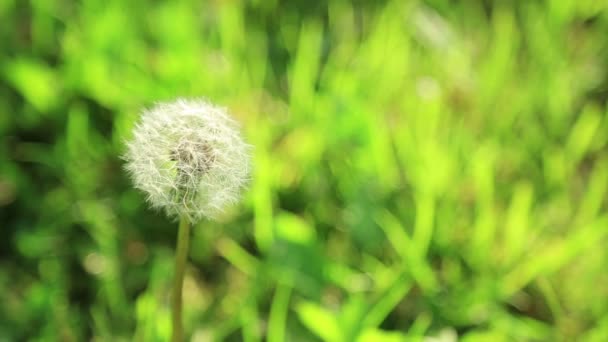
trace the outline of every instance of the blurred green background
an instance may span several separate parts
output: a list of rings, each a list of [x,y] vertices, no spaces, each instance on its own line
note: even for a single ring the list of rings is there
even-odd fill
[[[170,334],[169,300],[177,225],[146,206],[143,195],[133,189],[119,158],[141,109],[163,99],[203,96],[228,108],[242,124],[247,140],[255,147],[253,180],[241,205],[231,208],[220,222],[203,222],[194,228],[184,293],[186,330],[193,341],[536,341],[608,341],[608,2],[600,0],[466,1],[355,1],[257,0],[245,1],[0,0],[0,341],[165,341]]]

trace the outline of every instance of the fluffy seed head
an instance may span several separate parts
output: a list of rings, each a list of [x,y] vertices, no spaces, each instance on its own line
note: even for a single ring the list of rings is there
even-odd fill
[[[170,103],[158,103],[153,108],[143,111],[141,118],[134,130],[133,139],[127,143],[126,168],[133,180],[135,187],[145,192],[151,206],[164,209],[170,217],[184,217],[193,223],[204,217],[214,219],[229,204],[238,200],[242,188],[246,185],[250,172],[249,146],[242,140],[237,123],[229,117],[224,109],[213,105],[203,100],[192,100],[181,99]]]

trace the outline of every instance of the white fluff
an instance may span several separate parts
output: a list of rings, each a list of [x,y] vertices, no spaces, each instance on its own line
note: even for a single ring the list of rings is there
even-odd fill
[[[217,107],[203,100],[179,99],[170,103],[159,103],[149,110],[144,110],[141,118],[134,130],[133,138],[127,145],[128,149],[125,156],[126,168],[132,177],[135,187],[145,192],[152,207],[164,209],[170,217],[184,217],[194,223],[204,217],[215,219],[227,205],[237,201],[241,191],[248,181],[250,170],[250,147],[242,139],[237,123],[229,117],[224,108]]]

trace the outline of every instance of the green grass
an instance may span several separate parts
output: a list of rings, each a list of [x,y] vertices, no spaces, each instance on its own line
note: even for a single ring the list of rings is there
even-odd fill
[[[305,1],[34,1],[0,0],[0,267],[0,341],[166,341],[170,334],[170,292],[176,225],[145,206],[144,196],[133,189],[119,159],[141,107],[180,96],[204,96],[227,107],[241,123],[248,142],[254,145],[254,173],[245,200],[216,223],[206,221],[194,227],[184,289],[185,329],[194,341],[421,341],[426,337],[468,341],[608,341],[608,141],[608,2],[602,0],[450,1],[309,2]]]

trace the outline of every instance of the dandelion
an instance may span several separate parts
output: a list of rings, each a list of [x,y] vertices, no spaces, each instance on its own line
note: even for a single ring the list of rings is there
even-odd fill
[[[183,341],[181,322],[181,293],[185,265],[187,256],[190,224],[197,222],[204,218],[215,219],[222,213],[227,206],[237,201],[241,192],[248,180],[250,168],[249,157],[250,146],[242,140],[237,123],[231,119],[223,108],[215,106],[203,100],[190,100],[181,99],[170,103],[160,103],[148,110],[143,111],[142,116],[134,131],[132,140],[127,144],[126,167],[136,187],[145,193],[148,201],[152,207],[164,210],[169,217],[179,219],[179,224],[172,312],[173,316],[173,332],[172,341]]]
[[[163,209],[170,217],[185,218],[191,222],[196,222],[205,217],[215,219],[230,204],[236,201],[249,176],[249,147],[242,139],[236,123],[229,117],[224,109],[202,100],[187,100],[181,99],[171,103],[161,103],[149,110],[144,111],[141,120],[135,129],[132,141],[128,143],[128,150],[125,158],[127,162],[126,168],[130,174],[136,187],[146,193],[148,202],[154,207]]]

